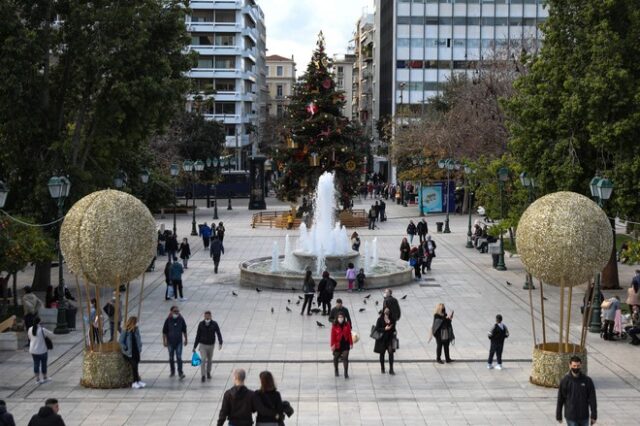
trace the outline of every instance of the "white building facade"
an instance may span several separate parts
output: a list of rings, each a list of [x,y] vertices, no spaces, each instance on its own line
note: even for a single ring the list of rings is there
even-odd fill
[[[353,119],[353,104],[354,82],[354,72],[355,54],[344,54],[346,55],[334,56],[332,63],[332,69],[336,86],[336,90],[344,92],[345,100],[345,105],[341,108],[342,115],[350,119]]]
[[[266,84],[266,32],[263,12],[254,0],[190,0],[191,16],[187,17],[186,25],[191,37],[190,51],[198,52],[198,63],[189,73],[195,89],[202,98],[209,99],[213,98],[213,102],[206,103],[203,112],[206,118],[224,123],[227,150],[236,154],[236,170],[246,170],[249,158],[256,150],[260,128],[266,117],[266,105],[268,94]],[[191,110],[194,106],[192,93],[187,100],[187,109]]]

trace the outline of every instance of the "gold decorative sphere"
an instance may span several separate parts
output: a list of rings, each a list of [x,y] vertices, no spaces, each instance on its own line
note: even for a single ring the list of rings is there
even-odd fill
[[[132,195],[117,190],[102,190],[88,195],[77,202],[66,215],[60,233],[60,244],[64,257],[71,272],[85,278],[90,282],[101,287],[116,287],[120,284],[128,282],[144,273],[155,255],[157,243],[155,220],[145,205]]]
[[[603,269],[611,255],[613,240],[611,226],[606,214],[598,205],[585,196],[572,192],[558,192],[542,197],[531,204],[523,214],[517,228],[516,239],[517,249],[523,263],[528,271],[546,284],[559,286],[563,280],[566,286],[577,286],[587,281]]]

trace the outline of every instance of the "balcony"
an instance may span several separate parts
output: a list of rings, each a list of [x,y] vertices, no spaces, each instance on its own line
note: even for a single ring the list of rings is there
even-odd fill
[[[232,0],[191,0],[188,6],[192,9],[203,9],[207,10],[214,9],[224,9],[228,10],[237,9],[241,7],[243,3],[242,1]]]
[[[248,15],[253,20],[254,24],[258,23],[260,19],[254,7],[250,6],[244,6],[242,9],[242,13]]]
[[[258,32],[256,28],[248,28],[246,27],[241,29],[242,36],[246,36],[251,38],[254,42],[255,43],[257,43],[258,39]]]
[[[242,47],[238,46],[211,45],[190,45],[187,51],[194,51],[201,55],[211,55],[215,54],[222,55],[232,55],[234,56],[243,54],[244,50]]]
[[[255,63],[256,61],[257,63],[257,55],[258,53],[256,48],[252,48],[250,49],[246,49],[242,50],[242,56],[251,60]]]
[[[225,23],[227,22],[186,22],[186,30],[193,33],[204,32],[209,33],[213,32],[224,33],[241,33],[244,27],[240,24],[233,22]]]

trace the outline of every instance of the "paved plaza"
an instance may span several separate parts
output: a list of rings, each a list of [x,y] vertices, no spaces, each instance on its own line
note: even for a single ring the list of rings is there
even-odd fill
[[[328,324],[325,316],[299,316],[298,293],[266,290],[260,292],[239,286],[238,264],[245,259],[271,255],[273,241],[279,241],[282,249],[287,231],[264,228],[251,229],[247,200],[234,200],[233,210],[220,210],[220,218],[226,225],[225,249],[218,276],[199,238],[190,237],[193,255],[183,279],[187,301],[178,303],[188,326],[190,340],[182,355],[189,361],[196,328],[204,310],[212,310],[224,336],[223,350],[214,352],[213,380],[200,382],[200,369],[185,365],[186,379],[170,378],[166,349],[162,346],[161,327],[172,303],[164,301],[164,260],[158,259],[155,272],[147,273],[143,297],[141,330],[143,342],[141,376],[148,386],[144,389],[91,390],[81,387],[82,329],[54,339],[55,348],[49,356],[51,383],[37,386],[33,380],[31,358],[27,351],[0,352],[0,395],[20,425],[24,425],[49,396],[60,399],[61,413],[67,425],[215,425],[224,390],[232,385],[231,370],[241,367],[247,370],[247,387],[257,388],[259,371],[271,370],[284,400],[289,400],[296,412],[286,425],[494,425],[555,424],[556,391],[529,384],[532,339],[528,292],[522,289],[525,274],[518,257],[506,257],[507,272],[493,270],[490,256],[466,247],[467,216],[451,216],[452,234],[435,234],[435,222],[443,220],[443,215],[428,217],[430,231],[438,245],[437,256],[425,280],[394,289],[395,297],[408,296],[401,302],[402,318],[398,324],[400,348],[396,355],[396,376],[383,375],[368,332],[378,316],[375,301],[382,302],[382,292],[376,289],[365,306],[362,293],[337,293],[349,308],[355,329],[363,337],[350,354],[350,380],[334,377],[329,346],[329,327],[319,328],[315,320]],[[607,342],[590,333],[588,337],[589,375],[595,380],[598,396],[599,425],[635,424],[640,396],[639,350],[624,342]],[[396,259],[408,219],[417,217],[416,209],[387,203],[388,220],[376,230],[358,229],[364,242],[377,236],[380,256]],[[455,310],[454,327],[456,338],[451,355],[457,362],[445,365],[435,364],[435,341],[427,342],[434,306],[443,301],[449,311]],[[487,332],[498,312],[502,314],[511,334],[505,344],[504,371],[486,369],[489,342]],[[548,337],[557,339],[558,289],[545,286]],[[625,295],[633,269],[621,264],[620,275],[622,290],[604,293]],[[191,216],[181,215],[178,221],[178,237],[188,236],[191,228]],[[131,313],[137,313],[140,289],[140,281],[132,284]],[[584,285],[574,290],[573,313],[579,317]],[[198,222],[211,222],[212,210],[198,209]],[[571,330],[573,341],[579,341],[580,330],[577,316]],[[270,199],[268,208],[284,210],[285,206]],[[171,228],[171,216],[157,221]],[[356,208],[365,208],[369,202],[356,201]],[[539,302],[539,289],[533,295]]]

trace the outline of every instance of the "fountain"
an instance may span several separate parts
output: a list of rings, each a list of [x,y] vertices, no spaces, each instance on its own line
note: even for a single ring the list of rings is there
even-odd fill
[[[242,285],[278,288],[298,288],[301,284],[301,280],[306,270],[311,270],[319,278],[326,269],[338,282],[339,289],[346,286],[344,275],[349,263],[353,263],[356,268],[363,268],[367,276],[366,287],[375,288],[404,284],[412,281],[411,268],[404,263],[388,259],[379,259],[377,237],[370,241],[364,241],[364,255],[352,249],[346,228],[335,220],[336,195],[333,174],[325,172],[319,179],[314,202],[314,218],[312,226],[308,228],[304,223],[300,225],[298,239],[293,250],[289,235],[285,235],[284,256],[280,256],[278,242],[273,242],[272,257],[253,259],[240,264]]]

